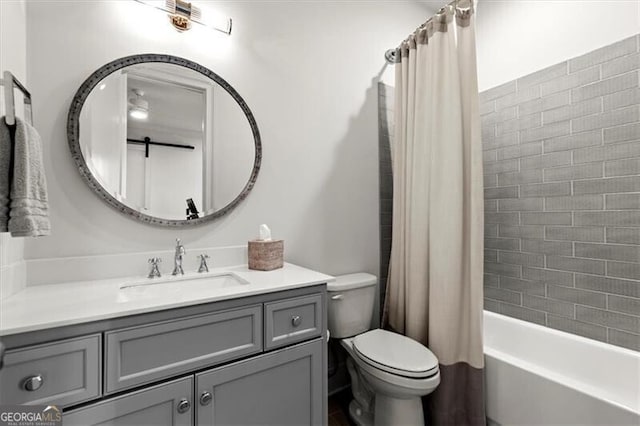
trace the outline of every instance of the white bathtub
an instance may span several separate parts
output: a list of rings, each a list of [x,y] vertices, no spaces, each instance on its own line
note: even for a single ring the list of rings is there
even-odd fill
[[[486,377],[485,388],[487,417],[493,422],[504,425],[640,425],[640,353],[490,312],[484,311],[484,340],[486,367]]]

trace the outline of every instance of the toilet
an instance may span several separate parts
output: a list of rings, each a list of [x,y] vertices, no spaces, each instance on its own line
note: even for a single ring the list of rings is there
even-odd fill
[[[327,284],[328,296],[328,328],[332,338],[340,339],[341,344],[349,355],[347,365],[351,380],[353,398],[349,407],[350,416],[357,425],[423,425],[424,421],[421,397],[434,391],[440,382],[438,360],[430,350],[418,342],[403,335],[380,329],[370,329],[375,299],[377,277],[366,273],[356,273],[336,277],[335,282]]]

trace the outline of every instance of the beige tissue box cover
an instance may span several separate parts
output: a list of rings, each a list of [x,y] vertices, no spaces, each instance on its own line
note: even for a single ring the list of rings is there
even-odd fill
[[[254,240],[252,241],[248,241],[248,268],[254,270],[268,271],[284,267],[283,266],[284,240],[278,240],[267,241],[259,240]]]

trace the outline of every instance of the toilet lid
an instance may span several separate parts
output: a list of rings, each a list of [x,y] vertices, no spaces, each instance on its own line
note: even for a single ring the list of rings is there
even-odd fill
[[[438,368],[438,360],[430,350],[418,342],[405,336],[395,333],[380,329],[376,329],[356,336],[353,340],[353,346],[362,360],[380,369],[390,373],[408,377],[422,378],[434,375]]]

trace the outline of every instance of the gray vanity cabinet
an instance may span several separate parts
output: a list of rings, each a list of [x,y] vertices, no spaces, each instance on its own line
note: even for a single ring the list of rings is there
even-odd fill
[[[63,409],[64,426],[84,425],[141,426],[172,425],[211,426],[234,425],[313,426],[327,424],[327,404],[326,285],[320,284],[312,286],[141,314],[11,336],[2,336],[2,343],[7,345],[4,368],[0,370],[0,404],[39,404],[56,405]]]
[[[95,425],[110,426],[188,426],[193,425],[192,399],[193,377],[189,377],[151,387],[72,411],[63,415],[63,425],[68,426],[91,426]]]
[[[196,375],[197,404],[196,417],[196,425],[201,426],[242,425],[321,425],[323,421],[323,407],[322,384],[323,376],[322,359],[324,339],[317,339],[310,342],[294,346],[271,353],[204,372]]]

